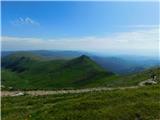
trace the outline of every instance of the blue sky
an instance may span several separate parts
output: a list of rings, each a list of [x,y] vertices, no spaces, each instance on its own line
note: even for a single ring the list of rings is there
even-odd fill
[[[61,37],[94,36],[99,36],[109,34],[113,32],[125,31],[129,29],[121,26],[134,25],[157,25],[159,21],[158,20],[158,4],[154,3],[146,2],[147,3],[139,2],[82,2],[3,2],[2,5],[2,34],[7,35],[27,37],[41,37],[46,38]],[[32,26],[34,25],[26,26],[15,26],[11,24],[12,21],[16,21],[19,18],[26,18],[28,17],[32,19],[40,24],[39,26]]]
[[[124,51],[129,50],[130,52],[135,50],[139,51],[141,49],[139,45],[136,50],[136,43],[134,49],[130,45],[130,43],[135,43],[137,38],[144,42],[143,38],[144,39],[152,39],[152,41],[148,41],[148,47],[143,48],[142,53],[150,50],[152,55],[153,49],[151,51],[151,47],[156,48],[154,51],[158,50],[156,45],[158,39],[154,37],[157,36],[159,22],[158,3],[154,2],[2,2],[2,50],[30,49],[59,49],[88,50],[92,51],[93,50],[103,51],[107,50],[116,51]],[[46,41],[46,42],[53,44],[53,48],[45,43],[46,47],[39,45]],[[123,45],[118,46],[119,43],[115,40],[123,41],[123,43],[126,47],[124,50]],[[95,48],[97,43],[101,43],[103,49],[97,48],[99,47]],[[107,46],[102,45],[106,41]],[[19,41],[18,45],[15,41]],[[139,42],[137,40],[137,45]],[[149,46],[151,44],[152,42],[152,46]],[[130,46],[132,48],[130,51]],[[81,47],[78,46],[81,45]]]

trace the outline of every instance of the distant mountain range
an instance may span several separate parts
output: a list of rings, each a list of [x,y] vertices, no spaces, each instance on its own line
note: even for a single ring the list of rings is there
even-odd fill
[[[90,57],[86,55],[81,55],[81,53],[71,52],[73,53],[64,53],[58,54],[55,58],[54,56],[55,52],[46,53],[46,51],[34,51],[30,52],[28,51],[24,52],[20,52],[8,53],[2,57],[1,62],[2,69],[1,73],[2,77],[2,85],[7,89],[36,89],[58,89],[81,88],[85,87],[112,86],[126,86],[135,85],[144,80],[148,79],[152,73],[152,71],[156,71],[160,70],[156,68],[145,72],[139,72],[136,74],[131,74],[120,76],[112,71],[125,70],[129,70],[135,66],[119,58],[108,58],[102,59],[102,57],[98,57],[92,56]],[[62,60],[62,54],[66,55],[68,57],[64,57]],[[139,67],[136,71],[140,71]],[[98,65],[95,61],[100,63]],[[102,66],[106,67],[105,70]],[[106,69],[108,66],[108,70]]]
[[[67,60],[75,58],[85,54],[86,55],[88,56],[98,64],[104,68],[105,69],[113,72],[117,74],[124,74],[135,73],[141,71],[142,71],[147,68],[158,66],[160,64],[160,60],[157,59],[159,58],[152,58],[140,56],[104,56],[92,53],[87,52],[75,51],[55,51],[39,50],[36,50],[32,51],[13,51],[7,51],[9,52],[2,51],[1,56],[3,57],[15,53],[28,53],[28,52],[33,54],[36,55],[49,59],[60,59]]]
[[[83,55],[79,57],[69,60],[55,60],[45,59],[45,57],[37,55],[32,54],[34,53],[24,52],[19,52],[17,53],[11,54],[2,58],[2,84],[9,86],[13,86],[16,88],[23,89],[27,88],[28,89],[35,89],[48,88],[46,89],[53,88],[66,88],[79,87],[84,85],[82,84],[87,84],[92,81],[98,79],[99,79],[105,76],[110,76],[114,74],[105,70],[100,66],[97,64],[87,56]]]

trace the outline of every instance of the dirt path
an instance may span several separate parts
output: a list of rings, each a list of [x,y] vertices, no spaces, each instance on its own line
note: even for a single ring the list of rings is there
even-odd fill
[[[140,82],[137,86],[124,87],[120,87],[112,88],[107,87],[91,88],[82,89],[70,90],[59,90],[55,91],[57,90],[49,91],[42,90],[30,91],[2,91],[1,94],[2,97],[9,96],[19,96],[27,94],[30,95],[34,96],[45,95],[49,95],[62,94],[77,93],[83,93],[97,91],[105,91],[116,90],[120,89],[119,90],[129,89],[133,89],[138,88],[146,85],[145,84],[145,83],[153,81],[150,79]]]
[[[144,81],[143,81],[138,84],[140,86],[145,86],[147,84],[157,84],[157,82],[151,79],[149,79]]]
[[[76,93],[83,93],[97,91],[103,91],[110,90],[125,89],[131,89],[138,88],[138,86],[134,86],[130,87],[124,87],[110,88],[106,87],[94,88],[81,89],[73,90],[66,90],[50,91],[39,90],[35,91],[2,91],[1,94],[2,97],[7,96],[20,96],[26,94],[35,96],[44,95],[50,95],[61,94]]]

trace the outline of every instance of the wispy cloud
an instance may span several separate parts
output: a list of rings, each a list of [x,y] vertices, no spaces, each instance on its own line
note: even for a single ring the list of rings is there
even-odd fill
[[[147,30],[141,30],[130,32],[123,32],[115,33],[109,36],[103,37],[93,37],[71,38],[51,39],[46,39],[48,40],[36,38],[26,38],[12,37],[6,36],[2,37],[2,50],[22,50],[35,49],[33,50],[40,49],[45,49],[68,50],[81,50],[94,51],[107,52],[111,51],[127,53],[144,54],[158,54],[159,50],[159,38],[158,33],[159,35],[159,29],[151,29]]]
[[[34,20],[29,17],[24,18],[20,17],[15,20],[11,21],[11,24],[14,25],[36,25],[36,26],[41,24],[38,24],[40,23]]]
[[[151,29],[155,28],[159,28],[160,25],[146,25],[140,24],[138,25],[127,25],[117,26],[120,27],[131,28],[144,29],[142,28],[146,29],[150,29],[153,28]]]

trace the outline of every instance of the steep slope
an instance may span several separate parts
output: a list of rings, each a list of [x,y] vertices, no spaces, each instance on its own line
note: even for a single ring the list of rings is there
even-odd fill
[[[28,54],[17,53],[12,55],[7,56],[2,59],[2,64],[3,68],[2,73],[2,84],[6,87],[12,87],[16,89],[43,89],[64,88],[76,88],[81,87],[105,76],[110,76],[114,74],[110,72],[107,72],[88,57],[84,55],[81,56],[77,58],[70,60],[45,60],[39,56],[39,57],[32,55]]]

